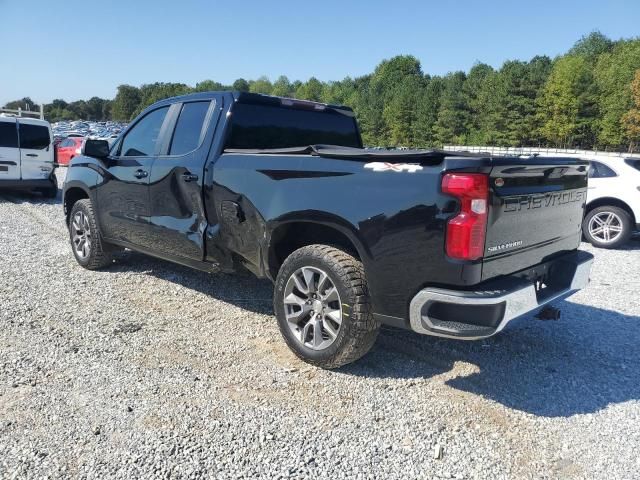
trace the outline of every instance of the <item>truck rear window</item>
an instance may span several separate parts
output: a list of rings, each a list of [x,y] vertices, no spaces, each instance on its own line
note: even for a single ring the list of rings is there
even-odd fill
[[[231,130],[225,148],[234,149],[267,149],[296,147],[320,144],[327,144],[359,148],[361,146],[355,118],[330,109],[324,111],[306,110],[269,105],[237,103],[232,110],[231,123]]]

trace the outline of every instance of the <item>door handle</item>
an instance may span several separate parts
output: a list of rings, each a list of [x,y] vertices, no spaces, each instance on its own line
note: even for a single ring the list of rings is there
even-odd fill
[[[38,157],[38,155],[37,154],[29,153],[25,155],[28,157]]]
[[[144,178],[148,176],[148,172],[141,169],[140,169],[136,171],[134,175],[136,178],[140,179]]]
[[[182,179],[186,182],[197,181],[199,177],[197,176],[199,175],[188,173],[189,172],[182,174]]]

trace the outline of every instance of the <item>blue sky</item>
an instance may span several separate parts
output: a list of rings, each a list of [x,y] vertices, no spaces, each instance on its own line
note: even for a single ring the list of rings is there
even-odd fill
[[[70,101],[95,95],[112,99],[118,85],[124,83],[135,85],[157,81],[195,83],[209,78],[227,84],[239,77],[250,79],[265,75],[275,79],[280,73],[302,81],[314,76],[322,80],[335,80],[369,73],[383,59],[400,54],[412,54],[419,59],[425,72],[436,74],[468,69],[479,60],[498,67],[507,59],[528,59],[537,54],[557,55],[566,51],[583,35],[596,29],[615,39],[640,35],[640,0],[471,1],[365,0],[270,1],[162,0],[0,0],[0,41],[3,46],[0,64],[0,104],[29,95],[38,103],[60,98]]]

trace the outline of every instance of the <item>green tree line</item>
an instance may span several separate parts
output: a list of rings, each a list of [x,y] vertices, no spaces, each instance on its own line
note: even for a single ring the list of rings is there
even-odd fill
[[[113,100],[94,98],[68,103],[58,99],[45,106],[45,116],[51,121],[74,119],[129,121],[147,106],[163,98],[194,92],[216,90],[236,90],[297,98],[351,106],[356,111],[365,144],[381,146],[436,147],[449,144],[511,146],[544,146],[634,150],[640,144],[640,38],[611,40],[599,32],[593,32],[581,38],[566,54],[553,59],[538,55],[527,61],[508,60],[498,70],[484,63],[477,63],[468,72],[456,71],[440,77],[423,72],[420,62],[413,56],[403,55],[382,61],[372,73],[361,77],[325,82],[313,77],[305,82],[291,81],[284,75],[274,81],[264,76],[254,80],[239,79],[228,86],[208,79],[192,87],[182,83],[154,83],[140,86],[120,85]],[[9,103],[9,107],[24,106],[29,99]]]
[[[44,105],[44,110],[45,118],[51,122],[55,122],[63,120],[87,120],[102,121],[111,120],[111,107],[112,101],[97,97],[93,97],[88,100],[80,100],[69,103],[61,99],[55,99],[50,103]],[[29,96],[22,99],[9,102],[3,106],[4,108],[16,110],[20,108],[24,110],[38,112],[40,107]]]

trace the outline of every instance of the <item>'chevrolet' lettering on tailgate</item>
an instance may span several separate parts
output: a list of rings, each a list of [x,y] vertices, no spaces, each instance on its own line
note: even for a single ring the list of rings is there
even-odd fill
[[[504,212],[516,212],[524,210],[528,210],[548,207],[552,207],[577,202],[584,202],[586,193],[584,190],[575,191],[554,192],[538,195],[532,195],[504,198],[505,206]]]

